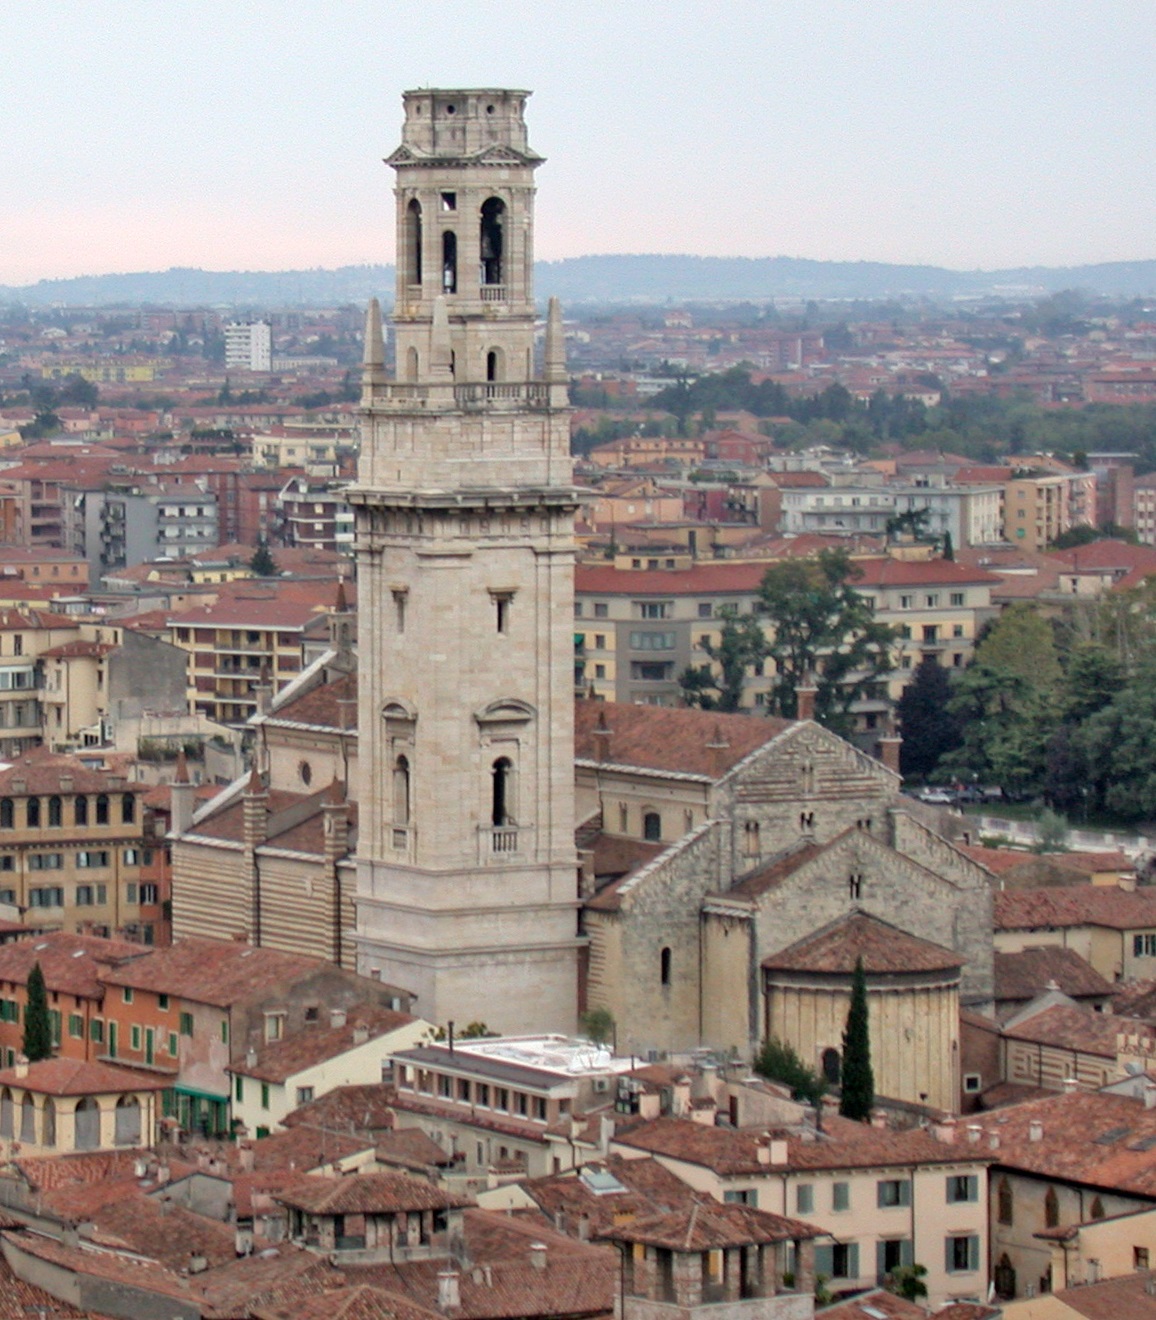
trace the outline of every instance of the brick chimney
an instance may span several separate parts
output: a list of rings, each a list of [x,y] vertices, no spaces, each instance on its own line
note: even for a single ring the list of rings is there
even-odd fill
[[[242,797],[243,807],[243,840],[246,850],[252,850],[264,842],[267,836],[268,818],[268,791],[254,766]]]
[[[797,710],[796,718],[800,721],[809,721],[814,719],[817,694],[817,688],[809,677],[805,683],[796,688]]]
[[[183,834],[190,828],[195,806],[195,787],[190,781],[185,754],[183,748],[178,755],[174,780],[170,788],[171,796],[171,808],[170,829],[173,834]]]
[[[902,737],[894,734],[881,737],[877,743],[877,759],[885,766],[897,774],[900,774],[900,754],[902,743]]]

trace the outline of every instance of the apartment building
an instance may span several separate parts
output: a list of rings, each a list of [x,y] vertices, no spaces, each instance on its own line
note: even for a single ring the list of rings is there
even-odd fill
[[[150,943],[156,938],[155,920],[149,918],[163,900],[153,885],[142,879],[142,868],[151,862],[155,842],[145,822],[144,785],[130,783],[122,776],[90,768],[79,759],[36,748],[0,772],[0,901],[17,907],[41,928],[80,931]]]
[[[263,688],[274,694],[301,672],[303,637],[307,625],[332,602],[321,602],[320,591],[292,593],[255,582],[240,585],[226,598],[173,616],[168,622],[174,643],[189,653],[189,707],[222,725],[242,725],[260,709]],[[329,584],[325,584],[325,595],[331,595]]]
[[[788,534],[820,533],[829,535],[884,534],[891,519],[904,514],[925,513],[925,535],[941,538],[949,534],[955,547],[996,543],[1003,538],[1003,488],[993,484],[958,486],[949,483],[942,475],[920,478],[913,482],[887,483],[880,480],[865,481],[860,477],[835,477],[829,487],[787,490],[783,492],[781,530]]]
[[[272,368],[272,332],[270,323],[265,321],[249,322],[230,322],[224,326],[225,344],[225,365],[227,370],[237,370],[268,373]]]
[[[661,1118],[615,1136],[611,1148],[628,1159],[650,1156],[694,1188],[719,1200],[804,1219],[830,1235],[831,1241],[816,1248],[816,1268],[837,1292],[873,1287],[884,1282],[890,1270],[917,1262],[925,1266],[928,1302],[934,1309],[952,1301],[981,1299],[987,1287],[987,1156],[975,1145],[957,1139],[951,1123],[932,1130],[891,1131],[862,1125],[824,1114],[822,1133],[807,1129],[782,1132],[712,1127],[677,1118]]]
[[[335,551],[351,555],[353,551],[354,529],[353,510],[339,490],[333,488],[332,483],[297,475],[286,482],[276,498],[280,516],[276,539],[288,546]]]
[[[634,570],[579,564],[575,577],[575,682],[578,689],[603,700],[673,706],[681,703],[680,675],[688,666],[707,662],[703,642],[717,643],[725,614],[748,615],[753,611],[768,561],[695,564],[686,568]],[[901,630],[888,696],[896,699],[921,659],[927,654],[954,668],[967,664],[981,626],[992,614],[991,589],[1001,581],[992,573],[948,560],[908,561],[879,557],[854,561],[863,574],[854,585],[873,607],[878,620]],[[764,705],[772,674],[751,672],[746,685],[743,705],[757,708]]]
[[[117,569],[163,557],[180,559],[220,543],[216,495],[197,486],[168,481],[142,482],[135,480],[116,481],[99,491],[90,491],[83,496],[83,549],[95,579]]]
[[[1034,471],[1012,476],[1005,488],[1003,536],[1006,540],[1028,549],[1043,550],[1065,531],[1077,526],[1094,526],[1096,515],[1096,478],[1093,472]]]

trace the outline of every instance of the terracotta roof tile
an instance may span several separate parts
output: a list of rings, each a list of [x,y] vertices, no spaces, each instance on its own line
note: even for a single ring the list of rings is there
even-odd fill
[[[436,1309],[428,1309],[395,1292],[365,1284],[354,1284],[347,1287],[329,1288],[320,1295],[303,1298],[287,1294],[253,1312],[255,1320],[439,1320],[441,1313]]]
[[[18,1086],[35,1093],[62,1096],[108,1094],[131,1091],[164,1090],[172,1086],[173,1074],[164,1075],[101,1063],[65,1058],[51,1058],[28,1064],[26,1073],[17,1067],[0,1070],[0,1086]]]
[[[994,925],[997,930],[1041,929],[1091,925],[1120,930],[1156,928],[1156,890],[1141,889],[1129,891],[1088,884],[1064,887],[998,891],[994,895]]]
[[[1147,1143],[1156,1140],[1156,1110],[1147,1110],[1139,1099],[1099,1092],[1072,1092],[1026,1102],[971,1116],[968,1123],[978,1123],[982,1129],[979,1150],[992,1162],[1048,1177],[1152,1198],[1156,1197],[1156,1161]],[[993,1148],[990,1139],[999,1139]]]
[[[1130,1019],[1122,1019],[1081,1006],[1053,1004],[1025,1019],[1003,1029],[1004,1037],[1095,1055],[1115,1061],[1117,1057],[1117,1036],[1122,1033],[1144,1036],[1156,1043],[1156,1032]]]
[[[555,1175],[525,1181],[521,1185],[550,1221],[572,1235],[577,1235],[579,1223],[585,1219],[592,1235],[596,1236],[626,1215],[651,1215],[665,1213],[687,1205],[695,1196],[693,1189],[653,1158],[627,1159],[619,1155],[610,1155],[607,1159],[586,1164],[581,1171]],[[620,1190],[606,1192],[607,1175],[620,1185]]]
[[[409,1014],[372,1005],[361,1005],[350,1010],[343,1026],[307,1026],[282,1040],[265,1045],[256,1052],[257,1057],[251,1065],[247,1059],[234,1065],[233,1072],[262,1080],[280,1083],[304,1069],[333,1058],[366,1041],[357,1039],[361,1031],[369,1032],[365,1040],[375,1040],[419,1020]]]
[[[322,959],[286,953],[267,947],[256,947],[237,941],[217,941],[205,939],[181,940],[171,947],[153,949],[132,961],[111,969],[104,977],[109,984],[178,995],[186,1000],[224,1007],[258,993],[267,992],[276,983],[301,979],[326,965]]]
[[[236,1257],[236,1231],[229,1225],[183,1208],[138,1193],[106,1204],[92,1218],[99,1232],[114,1236],[131,1249],[175,1271],[187,1268],[190,1255],[204,1256],[210,1268],[231,1261]]]
[[[107,1320],[94,1312],[78,1310],[56,1296],[18,1278],[12,1271],[6,1260],[0,1255],[0,1320],[27,1320],[38,1315],[52,1316],[54,1320]]]
[[[24,986],[34,964],[39,962],[48,991],[99,1000],[104,994],[102,975],[107,968],[148,954],[147,947],[126,942],[55,931],[29,939],[0,944],[0,983]]]
[[[61,777],[72,780],[67,792],[81,794],[144,794],[147,786],[127,782],[111,783],[111,776],[102,771],[91,769],[76,757],[55,753],[42,746],[26,753],[0,772],[0,794],[13,796],[57,794],[62,792]],[[119,806],[110,818],[119,820]]]
[[[890,924],[864,913],[855,913],[830,925],[764,960],[762,966],[769,970],[811,972],[849,975],[854,972],[857,960],[862,959],[864,970],[868,975],[941,972],[957,969],[963,965],[962,960],[952,952],[932,943],[912,936]]]
[[[52,1239],[29,1233],[5,1231],[1,1236],[19,1250],[66,1271],[95,1277],[109,1283],[139,1288],[145,1291],[186,1301],[191,1300],[189,1284],[172,1271],[156,1263],[125,1254],[82,1246],[71,1247]]]
[[[1139,1272],[1092,1284],[1084,1284],[1077,1288],[1065,1289],[1054,1294],[1057,1301],[1088,1320],[1152,1320],[1156,1313],[1156,1300],[1148,1291],[1152,1275],[1146,1272]]]
[[[284,1120],[285,1127],[312,1126],[329,1130],[369,1135],[393,1128],[394,1118],[387,1088],[379,1083],[339,1087],[290,1113]]]
[[[920,1305],[881,1289],[877,1289],[815,1311],[815,1320],[927,1320],[927,1312]]]
[[[995,1000],[1000,1001],[1027,1001],[1042,993],[1053,980],[1062,992],[1072,998],[1110,996],[1114,987],[1072,949],[1053,947],[1040,947],[1013,953],[994,953]]]
[[[786,1165],[774,1166],[760,1160],[757,1153],[766,1140],[761,1131],[712,1127],[677,1118],[660,1118],[615,1136],[614,1143],[707,1167],[722,1175],[764,1173],[770,1168],[825,1169],[885,1166],[916,1162],[947,1164],[984,1160],[984,1154],[969,1146],[943,1142],[921,1129],[898,1131],[869,1127],[836,1117],[824,1117],[824,1134],[813,1141],[791,1133],[785,1136],[788,1158]]]
[[[792,721],[763,717],[617,703],[578,701],[575,708],[575,754],[577,759],[689,774],[717,779],[751,754],[794,725]]]
[[[330,1291],[334,1272],[326,1260],[301,1247],[286,1243],[281,1243],[259,1254],[224,1264],[193,1281],[198,1299],[204,1302],[206,1320],[231,1320],[275,1303],[278,1298],[290,1293],[297,1299]]]
[[[460,1207],[470,1204],[468,1200],[435,1187],[428,1181],[393,1172],[344,1175],[339,1180],[309,1177],[280,1192],[275,1198],[285,1205],[315,1214],[326,1215],[368,1213],[374,1214]]]
[[[431,1168],[453,1165],[454,1160],[439,1145],[418,1128],[388,1131],[377,1139],[375,1155],[379,1164],[408,1170],[419,1173]]]
[[[688,1206],[663,1214],[642,1216],[605,1231],[600,1235],[608,1240],[643,1244],[679,1251],[697,1251],[808,1239],[825,1235],[825,1231],[813,1225],[741,1204],[725,1204],[708,1197],[698,1197]]]

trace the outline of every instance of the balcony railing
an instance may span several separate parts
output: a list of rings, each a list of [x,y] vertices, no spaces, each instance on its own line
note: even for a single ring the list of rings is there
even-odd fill
[[[501,826],[479,826],[479,860],[483,865],[496,859],[501,860],[515,857],[524,852],[531,833],[530,826],[509,824]]]

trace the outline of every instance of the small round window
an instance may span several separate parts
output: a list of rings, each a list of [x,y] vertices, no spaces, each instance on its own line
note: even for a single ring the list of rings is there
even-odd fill
[[[303,760],[299,764],[298,769],[299,777],[302,783],[307,786],[312,782],[312,768],[308,761]]]
[[[446,110],[447,114],[452,115],[456,113],[456,106],[452,104],[446,106]]]
[[[495,111],[495,107],[492,103],[486,106],[486,114],[493,114]]]

